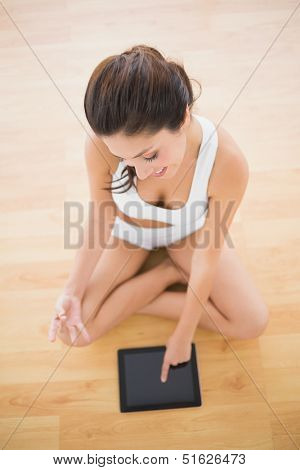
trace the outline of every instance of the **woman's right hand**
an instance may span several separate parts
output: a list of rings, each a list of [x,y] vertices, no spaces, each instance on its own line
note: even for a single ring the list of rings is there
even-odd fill
[[[81,315],[81,300],[77,296],[69,294],[63,292],[58,298],[55,305],[55,312],[50,325],[48,333],[48,338],[51,342],[55,341],[57,333],[58,328],[63,327],[68,328],[71,338],[73,344],[81,332],[83,336],[89,343],[90,337],[85,327],[82,322]]]

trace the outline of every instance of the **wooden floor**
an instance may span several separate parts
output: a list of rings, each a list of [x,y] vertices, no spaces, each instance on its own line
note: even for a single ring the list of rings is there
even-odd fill
[[[1,210],[0,221],[1,293],[1,407],[0,430],[2,448],[9,449],[295,449],[300,448],[300,215],[299,210],[300,194],[299,139],[300,118],[299,65],[300,13],[296,0],[225,2],[170,1],[112,2],[85,0],[64,1],[55,0],[35,1],[5,0],[0,11],[1,125]],[[194,111],[221,123],[234,137],[247,157],[251,173],[246,195],[233,223],[231,233],[236,247],[269,305],[272,320],[262,337],[250,340],[229,340],[216,333],[200,329],[194,337],[203,396],[202,407],[120,414],[117,363],[117,348],[163,345],[175,326],[171,320],[136,313],[88,348],[69,348],[60,342],[49,343],[47,333],[55,302],[68,275],[76,250],[64,248],[63,201],[88,201],[88,186],[83,157],[83,143],[88,126],[83,112],[83,96],[91,71],[103,58],[138,43],[144,43],[158,48],[170,58],[182,60],[189,76],[200,81],[203,90]]]

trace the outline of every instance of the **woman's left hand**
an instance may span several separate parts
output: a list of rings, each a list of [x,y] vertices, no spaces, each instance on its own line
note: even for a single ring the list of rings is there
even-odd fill
[[[191,357],[192,345],[191,341],[185,336],[176,332],[171,335],[166,344],[167,348],[165,352],[161,373],[161,378],[162,382],[166,382],[170,365],[174,365],[175,366],[183,362],[189,361]]]

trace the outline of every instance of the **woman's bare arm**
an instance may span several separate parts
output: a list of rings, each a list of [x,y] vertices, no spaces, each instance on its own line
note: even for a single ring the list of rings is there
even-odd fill
[[[90,205],[88,213],[85,219],[83,241],[82,245],[78,250],[76,254],[71,272],[64,288],[64,292],[74,295],[82,299],[88,282],[100,257],[101,253],[109,238],[114,223],[116,212],[116,207],[109,190],[99,189],[107,186],[111,180],[109,162],[108,157],[103,155],[100,149],[100,143],[98,137],[92,132],[92,138],[88,136],[86,138],[84,151],[90,191]]]
[[[246,190],[249,178],[249,167],[246,159],[240,151],[227,150],[219,177],[219,183],[217,192],[210,197],[207,217],[204,225],[195,235],[195,246],[192,258],[191,270],[185,305],[181,316],[177,326],[178,330],[184,331],[192,338],[202,313],[203,306],[207,301],[212,285],[219,258],[232,221]]]

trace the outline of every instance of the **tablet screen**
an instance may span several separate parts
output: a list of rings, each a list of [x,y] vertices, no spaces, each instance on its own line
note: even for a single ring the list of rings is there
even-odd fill
[[[162,383],[160,379],[163,360],[166,348],[165,346],[161,346],[141,348],[122,349],[118,350],[119,383],[121,412],[128,411],[138,411],[160,409],[174,408],[196,406],[201,406],[201,398],[196,357],[195,344],[192,342],[192,352],[190,361],[182,363],[177,366],[170,366],[167,382]]]

